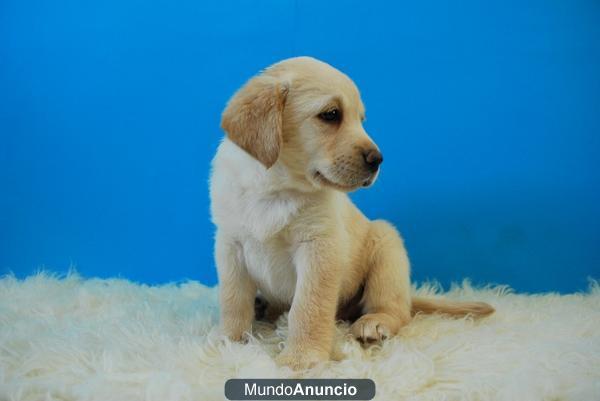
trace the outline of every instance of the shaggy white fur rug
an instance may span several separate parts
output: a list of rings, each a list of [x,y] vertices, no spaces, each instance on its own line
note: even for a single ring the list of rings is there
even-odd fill
[[[217,291],[195,282],[154,287],[136,284],[122,279],[84,280],[74,274],[62,279],[41,273],[21,281],[9,276],[0,280],[0,400],[146,400],[169,401],[182,400],[205,401],[224,399],[224,382],[230,378],[270,378],[293,377],[292,371],[278,368],[273,361],[287,334],[286,316],[280,318],[276,329],[266,324],[258,324],[253,341],[245,345],[223,341],[216,327],[218,319]],[[379,346],[364,349],[348,336],[348,325],[338,324],[336,350],[345,357],[340,362],[331,362],[304,373],[305,377],[334,378],[371,378],[376,382],[377,400],[497,400],[517,401],[538,400],[600,400],[600,287],[594,281],[587,293],[562,296],[556,294],[534,295],[514,294],[504,287],[476,290],[465,284],[441,295],[430,285],[415,291],[421,295],[443,296],[454,299],[487,301],[498,309],[496,314],[481,321],[455,320],[439,316],[419,316],[396,337]]]

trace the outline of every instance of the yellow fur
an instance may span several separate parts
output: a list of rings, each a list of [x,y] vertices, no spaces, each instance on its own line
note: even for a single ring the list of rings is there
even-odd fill
[[[370,185],[377,179],[378,166],[368,164],[367,155],[381,156],[378,148],[363,128],[364,108],[357,88],[348,77],[330,66],[314,59],[304,57],[282,61],[249,81],[231,100],[223,114],[222,125],[228,135],[215,156],[211,181],[211,203],[213,219],[217,226],[216,258],[221,286],[222,328],[229,337],[238,341],[250,330],[254,314],[254,300],[258,289],[273,309],[280,311],[290,308],[289,319],[290,333],[285,349],[277,359],[280,363],[299,369],[329,358],[332,346],[335,318],[345,311],[359,310],[351,330],[357,339],[364,342],[378,341],[398,333],[415,312],[486,315],[494,310],[488,304],[411,299],[409,260],[401,238],[393,226],[383,221],[369,221],[351,201],[346,192]],[[334,109],[341,113],[341,121],[333,123],[322,120],[321,113]]]

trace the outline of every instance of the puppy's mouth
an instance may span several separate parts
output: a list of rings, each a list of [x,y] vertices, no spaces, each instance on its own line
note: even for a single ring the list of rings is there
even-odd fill
[[[314,179],[321,184],[327,186],[346,192],[354,190],[360,187],[366,187],[370,186],[373,182],[376,175],[371,176],[361,182],[361,181],[354,184],[343,184],[333,181],[317,170],[313,175]]]

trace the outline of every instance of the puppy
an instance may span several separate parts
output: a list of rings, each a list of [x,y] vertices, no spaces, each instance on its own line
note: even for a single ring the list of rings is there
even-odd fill
[[[220,285],[221,324],[225,334],[233,340],[242,340],[251,329],[255,314],[255,299],[258,290],[267,302],[270,317],[289,309],[289,338],[277,361],[298,370],[330,358],[336,317],[353,321],[351,332],[360,342],[375,342],[398,333],[415,312],[484,316],[495,310],[485,303],[462,303],[411,298],[408,257],[401,238],[393,226],[383,220],[369,221],[349,199],[347,192],[372,185],[376,179],[383,159],[382,153],[364,129],[365,110],[358,90],[350,78],[327,64],[309,57],[298,57],[279,62],[248,81],[231,99],[223,112],[221,125],[226,134],[213,160],[210,187],[212,217],[216,227],[215,255]]]

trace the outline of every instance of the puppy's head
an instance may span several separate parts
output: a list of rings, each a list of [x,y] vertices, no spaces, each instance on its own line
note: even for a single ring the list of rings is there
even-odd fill
[[[318,189],[328,187],[344,191],[351,191],[363,186],[369,186],[375,181],[383,158],[379,150],[363,128],[365,113],[358,89],[347,76],[327,64],[308,57],[302,57],[285,60],[272,66],[246,83],[231,99],[223,113],[221,125],[231,140],[268,168],[278,163],[290,171],[290,176]]]

